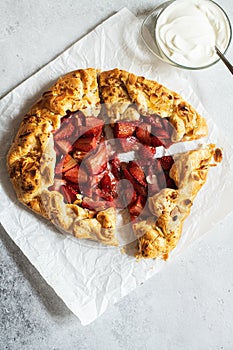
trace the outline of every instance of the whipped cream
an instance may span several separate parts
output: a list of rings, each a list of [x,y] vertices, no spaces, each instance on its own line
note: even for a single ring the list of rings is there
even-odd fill
[[[218,5],[208,0],[176,0],[162,11],[158,18],[155,31],[156,40],[163,54],[172,61],[180,65],[192,68],[208,66],[219,58],[215,52],[215,44],[223,53],[226,49],[230,39],[231,31],[229,22],[225,14]]]

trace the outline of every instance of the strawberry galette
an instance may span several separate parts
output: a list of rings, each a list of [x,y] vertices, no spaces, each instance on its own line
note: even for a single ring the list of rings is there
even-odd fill
[[[10,177],[19,200],[30,208],[48,219],[61,229],[72,234],[76,237],[95,240],[110,245],[117,245],[116,213],[126,212],[138,240],[138,257],[160,257],[166,259],[179,240],[184,219],[188,216],[195,196],[205,182],[212,159],[216,162],[221,161],[221,151],[212,145],[189,152],[175,155],[158,156],[158,150],[168,149],[173,143],[195,140],[207,135],[206,121],[185,101],[176,93],[155,82],[118,69],[103,72],[93,69],[86,69],[72,72],[60,78],[42,97],[25,116],[9,152],[7,161]]]

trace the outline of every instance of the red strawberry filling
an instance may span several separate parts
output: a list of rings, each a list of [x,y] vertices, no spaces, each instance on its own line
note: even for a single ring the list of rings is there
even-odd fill
[[[165,156],[161,158],[160,159],[160,163],[163,169],[165,170],[169,170],[173,164],[174,162],[173,158],[170,156]]]
[[[130,161],[129,164],[129,171],[134,178],[138,181],[138,183],[145,187],[147,186],[145,175],[143,170],[141,166],[135,161]]]
[[[106,169],[107,165],[107,161],[108,159],[106,147],[104,143],[102,143],[97,149],[94,153],[92,153],[86,158],[83,161],[87,170],[88,174],[92,175],[96,175],[103,172]]]
[[[63,185],[61,188],[62,193],[67,203],[73,203],[77,198],[77,196],[75,196],[79,193],[79,189],[77,185],[76,186],[72,186],[68,184],[69,185]]]
[[[171,139],[173,128],[167,120],[156,115],[149,116],[141,116],[140,121],[119,121],[113,127],[113,134],[116,142],[114,151],[114,146],[106,146],[105,128],[103,120],[93,117],[85,117],[83,113],[79,111],[74,113],[68,111],[66,116],[62,118],[60,128],[54,132],[54,147],[57,157],[56,162],[54,183],[48,190],[61,192],[66,203],[75,203],[78,198],[78,204],[95,212],[113,206],[120,209],[127,208],[133,221],[139,215],[150,215],[147,203],[147,197],[156,194],[164,187],[175,188],[175,182],[168,176],[173,162],[172,156],[166,156],[159,159],[155,159],[156,148],[162,146],[166,148],[172,144]],[[121,162],[117,154],[134,151],[137,160],[126,162]]]
[[[100,181],[99,186],[98,186],[100,190],[100,196],[107,201],[108,201],[112,202],[117,196],[116,189],[116,185],[114,180],[113,182],[108,174],[105,174]]]
[[[76,166],[70,169],[64,173],[64,177],[68,182],[72,182],[73,183],[78,184],[79,172],[79,167],[77,164]]]
[[[55,168],[55,174],[60,174],[67,171],[72,168],[77,164],[76,160],[69,154],[66,154],[57,164]]]
[[[132,203],[129,207],[129,212],[131,216],[136,217],[140,215],[143,210],[146,203],[146,198],[144,196],[138,195],[136,201]]]
[[[151,145],[151,141],[152,135],[151,136],[152,126],[150,124],[142,123],[137,127],[136,134],[136,136],[139,141],[143,144],[147,145]]]
[[[138,146],[138,142],[137,138],[133,136],[130,136],[126,138],[122,138],[117,140],[119,144],[119,150],[123,152],[129,152],[135,150],[137,150]]]
[[[68,119],[65,119],[61,125],[61,126],[54,134],[54,138],[56,141],[59,140],[69,139],[72,135],[75,130],[75,125],[74,121],[67,118]]]
[[[137,122],[123,121],[115,123],[115,124],[113,128],[114,137],[117,138],[128,138],[128,137],[133,135],[135,131],[138,124]]]
[[[86,152],[88,152],[96,148],[97,144],[97,140],[96,137],[92,136],[93,137],[85,137],[81,136],[73,145],[73,149],[76,150]]]

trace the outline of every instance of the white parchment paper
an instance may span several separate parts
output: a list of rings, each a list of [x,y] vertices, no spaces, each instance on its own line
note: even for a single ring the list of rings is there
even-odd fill
[[[106,70],[118,67],[146,77],[157,80],[172,89],[182,94],[201,114],[207,118],[209,126],[209,136],[205,140],[173,146],[168,152],[182,151],[198,145],[202,142],[213,142],[224,148],[224,159],[221,165],[210,170],[207,183],[198,194],[190,215],[185,223],[182,238],[171,256],[178,254],[194,240],[200,237],[226,216],[233,208],[232,198],[233,192],[232,148],[220,134],[188,84],[182,77],[181,72],[157,60],[144,46],[139,35],[140,22],[134,15],[124,8],[99,26],[94,30],[63,53],[57,58],[12,91],[0,101],[0,174],[1,178],[0,191],[0,220],[6,231],[40,273],[47,282],[63,300],[73,313],[78,316],[84,326],[88,324],[104,312],[110,304],[114,303],[161,269],[167,263],[159,260],[143,260],[138,262],[131,256],[121,253],[119,248],[104,247],[93,242],[80,241],[68,235],[63,235],[56,230],[53,225],[29,211],[18,202],[12,188],[6,171],[5,158],[12,139],[24,114],[46,88],[52,84],[59,76],[69,71],[81,68],[94,67]]]

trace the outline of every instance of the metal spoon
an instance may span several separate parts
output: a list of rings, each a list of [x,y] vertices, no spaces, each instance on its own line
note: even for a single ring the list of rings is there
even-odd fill
[[[217,47],[216,45],[215,48],[217,54],[220,58],[230,71],[233,75],[233,65],[231,64],[230,63],[220,51]]]

